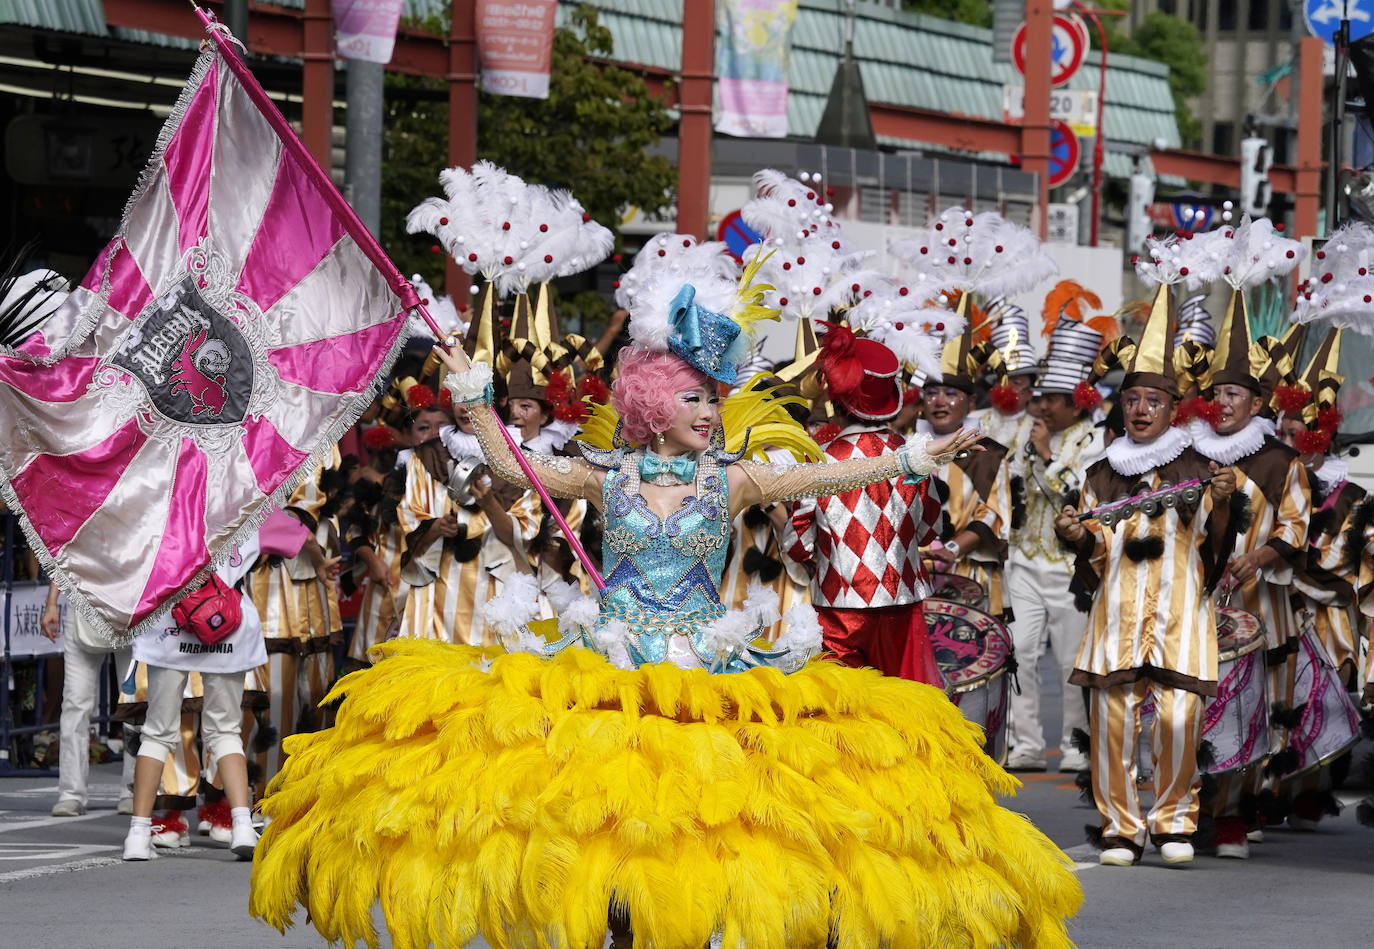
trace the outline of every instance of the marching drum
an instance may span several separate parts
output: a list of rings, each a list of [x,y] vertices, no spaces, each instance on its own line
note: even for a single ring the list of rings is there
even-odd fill
[[[982,586],[976,580],[951,573],[936,573],[932,580],[933,591],[931,598],[980,608],[986,602],[986,594]]]
[[[1217,605],[1218,691],[1216,696],[1205,698],[1202,739],[1211,746],[1211,762],[1204,770],[1211,775],[1257,766],[1270,752],[1269,715],[1263,627],[1258,618],[1244,610]],[[1141,707],[1141,731],[1137,748],[1137,758],[1142,778],[1152,775],[1151,739],[1150,734],[1155,707],[1152,695]]]
[[[1010,667],[1012,652],[1011,640],[1005,628],[997,619],[974,607],[945,600],[927,599],[922,604],[932,647],[951,699],[966,719],[982,727],[985,735],[984,751],[1000,764],[1004,761],[1007,749],[1008,699],[1008,681],[1006,673]]]
[[[1318,768],[1334,760],[1360,740],[1360,716],[1341,680],[1337,669],[1314,633],[1309,615],[1304,623],[1304,631],[1299,641],[1293,708],[1301,710],[1297,726],[1288,732],[1287,749],[1297,755],[1296,764],[1283,777],[1293,777]]]
[[[1205,700],[1202,739],[1211,744],[1213,761],[1206,771],[1217,774],[1258,765],[1270,752],[1269,714],[1263,626],[1257,617],[1243,610],[1227,606],[1217,606],[1218,694]]]

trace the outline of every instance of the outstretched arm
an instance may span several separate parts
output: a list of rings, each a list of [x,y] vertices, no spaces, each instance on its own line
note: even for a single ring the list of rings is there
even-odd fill
[[[442,385],[451,392],[455,404],[469,409],[469,417],[488,466],[503,479],[526,489],[533,487],[516,459],[500,428],[501,422],[491,410],[491,368],[484,364],[471,364],[460,348],[448,353],[436,345],[435,350],[450,370]],[[526,452],[525,456],[548,491],[553,497],[585,499],[599,507],[604,472],[579,459]]]
[[[876,482],[901,477],[924,478],[962,450],[982,450],[976,443],[982,436],[961,429],[958,433],[933,441],[919,435],[897,451],[874,457],[862,457],[816,464],[799,464],[743,462],[729,467],[731,516],[754,504],[836,495]]]

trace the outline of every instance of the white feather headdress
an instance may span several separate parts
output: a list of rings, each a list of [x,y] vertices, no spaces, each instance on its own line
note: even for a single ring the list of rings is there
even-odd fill
[[[850,328],[888,346],[903,364],[914,366],[927,376],[938,376],[940,372],[940,358],[945,343],[963,331],[964,319],[953,311],[932,306],[930,300],[913,292],[905,284],[893,277],[883,275],[865,282],[859,299],[846,313]]]
[[[908,266],[916,289],[929,296],[941,289],[967,290],[987,298],[1020,293],[1053,276],[1059,269],[1033,233],[993,212],[974,213],[961,207],[942,211],[918,237],[894,241],[889,246],[889,253]]]
[[[1236,290],[1250,289],[1270,279],[1284,276],[1300,264],[1306,252],[1300,242],[1286,238],[1276,231],[1272,222],[1267,218],[1251,219],[1245,216],[1238,225],[1225,225],[1193,237],[1188,248],[1197,259],[1201,274],[1213,274]]]
[[[669,304],[684,285],[691,284],[696,290],[697,304],[720,313],[727,313],[733,305],[741,269],[722,242],[699,242],[688,234],[660,233],[649,240],[636,256],[632,268],[621,276],[616,291],[616,303],[630,313],[629,328],[631,339],[638,345],[658,351],[666,351],[672,330],[669,317]]]
[[[1305,323],[1321,320],[1368,335],[1374,335],[1374,229],[1362,222],[1351,221],[1340,227],[1314,255],[1311,277],[1298,288],[1297,304],[1292,315],[1293,322]]]
[[[530,285],[583,271],[604,260],[613,246],[613,237],[607,229],[590,220],[582,207],[570,193],[530,184],[487,161],[478,161],[470,171],[457,167],[445,169],[439,177],[445,196],[427,198],[407,215],[407,233],[430,232],[468,274],[480,274],[502,297],[527,291]]]

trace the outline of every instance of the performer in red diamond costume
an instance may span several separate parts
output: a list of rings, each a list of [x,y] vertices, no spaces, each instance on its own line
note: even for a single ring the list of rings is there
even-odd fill
[[[798,502],[793,517],[795,537],[788,554],[813,568],[812,599],[822,625],[825,649],[850,666],[871,666],[889,674],[938,686],[942,684],[920,604],[932,591],[921,565],[918,549],[934,540],[941,507],[927,495],[927,483],[893,479],[831,496]],[[898,361],[890,349],[872,340],[856,337],[845,327],[831,326],[823,341],[819,364],[841,431],[821,445],[828,460],[881,456],[898,450],[906,441],[888,426],[903,404]]]

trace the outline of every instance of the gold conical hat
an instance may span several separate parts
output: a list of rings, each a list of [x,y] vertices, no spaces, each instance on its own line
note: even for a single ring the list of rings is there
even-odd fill
[[[1145,386],[1163,390],[1178,398],[1180,394],[1177,373],[1174,360],[1174,341],[1177,319],[1176,304],[1167,284],[1160,284],[1140,339],[1125,366],[1126,375],[1122,385],[1123,389],[1135,386]]]

